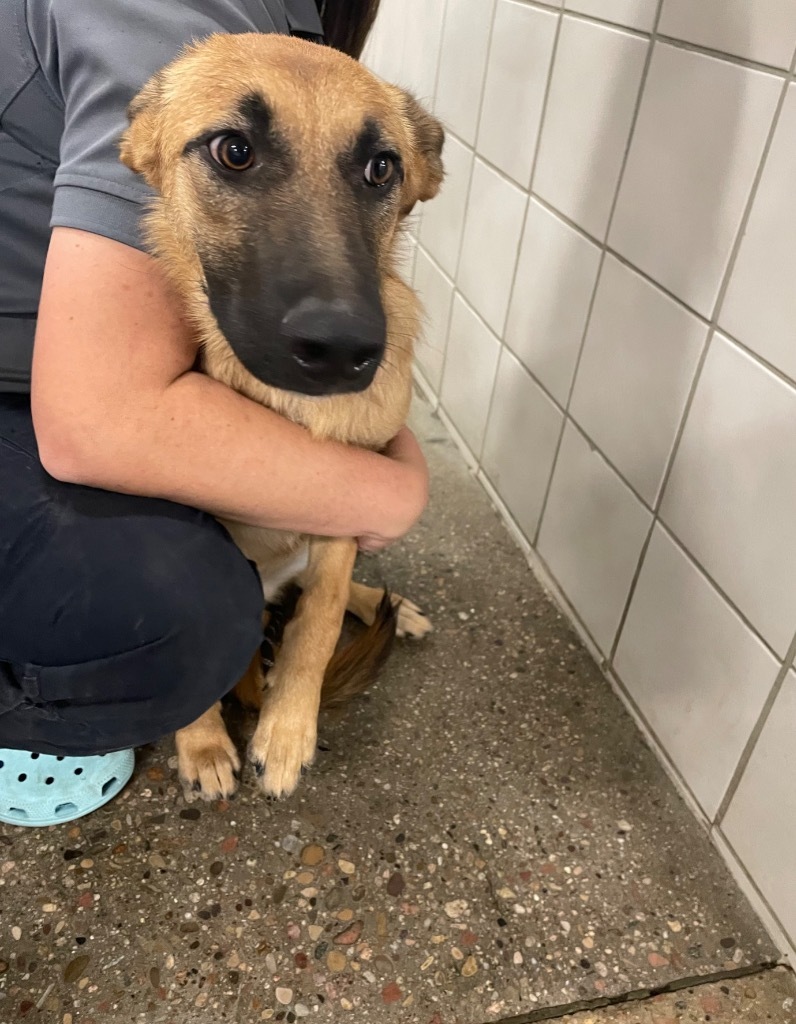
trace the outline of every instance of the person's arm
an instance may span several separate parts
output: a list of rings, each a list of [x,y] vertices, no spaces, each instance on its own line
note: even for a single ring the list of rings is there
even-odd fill
[[[123,492],[165,498],[250,524],[331,536],[362,537],[362,546],[372,550],[407,533],[421,513],[429,494],[425,463],[411,432],[402,431],[387,457],[333,443],[313,441],[307,431],[194,370],[197,347],[180,315],[179,305],[155,261],[146,254],[110,239],[78,229],[54,228],[43,283],[34,355],[32,402],[35,429],[43,465],[57,479]]]

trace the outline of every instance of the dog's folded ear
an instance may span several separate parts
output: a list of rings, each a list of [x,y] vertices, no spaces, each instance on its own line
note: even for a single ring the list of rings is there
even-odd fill
[[[120,147],[120,156],[123,163],[133,171],[142,175],[149,185],[158,189],[161,184],[161,161],[160,156],[161,120],[164,86],[163,74],[159,73],[150,80],[129,104],[127,113],[130,124],[122,137]]]
[[[405,115],[411,127],[415,145],[415,158],[408,167],[409,187],[408,204],[402,212],[407,216],[416,202],[424,202],[434,198],[438,193],[444,177],[442,154],[445,138],[444,128],[440,121],[424,109],[420,103],[408,92],[402,92]]]

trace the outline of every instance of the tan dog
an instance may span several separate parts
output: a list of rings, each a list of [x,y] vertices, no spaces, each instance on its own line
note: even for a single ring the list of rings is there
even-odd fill
[[[122,159],[158,192],[146,224],[151,246],[181,296],[200,341],[202,368],[211,376],[302,425],[316,436],[379,450],[404,424],[410,401],[413,345],[420,329],[416,296],[397,274],[395,249],[401,223],[417,202],[433,198],[442,182],[443,129],[409,94],[380,80],[353,60],[332,49],[281,35],[216,36],[190,49],[148,83],[130,107],[131,124],[122,143]],[[233,539],[260,570],[266,600],[274,600],[287,582],[298,582],[303,592],[265,686],[258,656],[249,675],[248,696],[262,705],[249,755],[266,794],[289,794],[314,756],[321,691],[347,609],[373,627],[364,643],[383,648],[390,624],[381,592],[351,582],[356,549],[354,540],[314,538],[226,522]],[[232,794],[241,764],[216,706],[177,736],[181,777],[208,800]],[[398,632],[419,638],[431,625],[412,603],[397,599]]]

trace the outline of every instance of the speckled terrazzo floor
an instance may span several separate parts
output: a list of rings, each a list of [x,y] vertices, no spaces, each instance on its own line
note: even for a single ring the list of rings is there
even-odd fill
[[[322,720],[319,761],[290,800],[269,806],[245,779],[241,796],[232,804],[187,805],[177,781],[170,742],[140,752],[136,777],[119,800],[80,823],[48,830],[0,829],[0,1023],[32,1018],[71,1024],[107,1021],[202,1022],[316,1019],[374,1024],[482,1024],[509,1019],[534,1020],[548,1007],[577,1008],[587,1001],[773,961],[777,954],[707,841],[566,622],[544,596],[478,485],[472,480],[437,420],[419,402],[415,417],[430,457],[434,482],[432,506],[421,527],[401,549],[363,563],[359,577],[389,584],[417,600],[433,615],[436,631],[426,642],[400,644],[379,686],[344,714]],[[764,991],[774,972],[732,984]],[[795,1019],[777,992],[776,1024]],[[660,1012],[661,1021],[706,1020],[702,1017]],[[575,1022],[656,1018],[586,1016]]]

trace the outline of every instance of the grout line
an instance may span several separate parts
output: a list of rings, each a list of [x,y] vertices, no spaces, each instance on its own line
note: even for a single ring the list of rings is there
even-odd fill
[[[706,46],[662,34],[657,37],[661,42],[674,48],[689,51],[713,59],[718,59],[724,62],[783,79],[789,75],[789,69],[733,54]]]
[[[711,329],[711,318],[695,309],[642,268],[635,264],[620,252],[592,235],[553,204],[535,191],[530,191],[529,198],[574,231],[581,237],[634,273],[699,322],[707,329]],[[796,388],[796,376],[792,377],[775,365],[722,325],[716,322],[716,330],[789,387]],[[510,184],[518,188],[518,183],[481,155],[473,152],[471,147],[451,131],[452,136],[463,146],[471,150],[475,157]],[[425,248],[427,254],[447,280],[451,282],[451,277]],[[561,402],[554,398],[543,383],[538,379],[540,385],[559,408],[565,409]],[[533,375],[533,371],[523,363],[527,371]],[[513,352],[519,361],[523,362],[520,356]]]
[[[476,159],[480,160],[497,174],[515,187],[520,187],[527,195],[525,210],[518,252],[521,248],[530,201],[535,201],[558,217],[581,235],[600,248],[600,261],[571,383],[566,404],[563,409],[564,417],[538,523],[531,545],[533,557],[541,561],[537,546],[544,516],[567,422],[579,431],[582,435],[634,494],[635,490],[624,478],[574,420],[569,411],[576,380],[591,319],[606,256],[610,255],[636,273],[708,327],[708,333],[694,373],[688,397],[683,410],[652,511],[653,515],[651,526],[641,553],[609,658],[602,661],[602,670],[614,680],[627,701],[632,700],[625,686],[616,674],[613,663],[653,531],[658,523],[689,560],[717,591],[728,605],[777,660],[780,667],[762,710],[745,746],[712,824],[712,831],[732,849],[720,827],[725,817],[764,728],[772,707],[780,692],[796,654],[796,634],[793,638],[784,661],[757,632],[756,628],[716,583],[707,571],[691,554],[660,518],[660,510],[687,424],[706,360],[717,332],[727,337],[743,351],[789,386],[796,387],[796,381],[790,378],[728,332],[720,328],[719,320],[736,265],[747,225],[750,218],[769,156],[789,87],[793,82],[796,69],[796,51],[793,56],[789,71],[778,69],[660,35],[657,31],[660,22],[663,0],[659,0],[653,29],[649,37],[650,43],[640,83],[626,148],[614,196],[604,240],[599,241],[541,197],[533,192],[533,182],[549,92],[561,28],[565,14],[576,18],[575,12],[564,12],[561,6],[557,8],[559,15],[548,77],[542,116],[534,157],[530,186],[526,189],[482,156],[474,146],[459,138],[455,132],[450,132],[473,156],[466,189],[465,210],[469,207]],[[713,308],[712,315],[708,318],[694,310],[645,272],[631,263],[607,244],[626,168],[628,156],[636,129],[640,109],[646,88],[650,65],[656,45],[659,41],[664,44],[699,53],[770,75],[782,79],[782,87],[758,166],[738,226],[736,234]],[[443,406],[439,394],[434,394],[439,415],[465,457],[471,469],[480,478],[483,485],[488,476],[463,440],[462,436],[452,423]],[[487,63],[482,83],[477,125],[480,126],[492,41],[496,8],[493,6],[487,49]],[[536,1011],[529,1016],[510,1019],[513,1024],[528,1024],[575,1011],[571,1008],[561,1008],[561,1013],[552,1015],[546,1011]],[[452,297],[453,302],[457,293],[470,310],[471,305],[455,285],[461,259],[464,235],[462,231],[457,254]],[[581,630],[585,630],[580,616],[566,600],[565,607],[571,617]],[[558,409],[562,408],[530,370],[522,364],[531,377]],[[445,350],[440,379],[442,381],[447,363],[447,348],[451,329],[450,318],[445,340]],[[757,891],[755,884],[743,862],[736,856],[738,869]],[[660,754],[669,768],[676,771],[665,747],[658,743]],[[450,281],[450,277],[424,248],[429,260],[443,274],[445,281]],[[551,13],[557,9],[530,0],[529,5]],[[515,264],[511,293],[512,297],[516,286],[519,257]],[[622,26],[613,27],[647,38],[646,33],[636,33]],[[690,788],[681,776],[681,788],[690,793]],[[500,336],[501,354],[508,347]],[[490,414],[493,406],[495,383],[490,398]],[[592,20],[602,24],[602,20],[585,17],[580,20]],[[439,65],[435,82],[435,91],[439,80]],[[502,512],[506,514],[505,503],[501,498]],[[640,716],[648,730],[649,726],[644,716]],[[551,580],[557,585],[556,577],[550,574]],[[642,502],[645,508],[650,508],[646,502]],[[482,320],[476,310],[472,311]],[[774,965],[763,965],[763,969]],[[523,532],[517,528],[521,537]]]
[[[732,610],[773,657],[780,662],[781,656],[759,632],[753,624],[711,575],[690,553],[659,516],[659,510],[675,454],[678,447],[702,367],[708,351],[708,344],[717,330],[757,362],[791,388],[796,388],[796,382],[756,353],[729,332],[712,325],[712,321],[693,309],[649,275],[607,245],[601,242],[536,193],[530,191],[531,198],[560,219],[586,239],[642,278],[703,324],[708,333],[695,369],[691,390],[684,406],[679,427],[675,435],[658,489],[655,501],[651,503],[642,497],[623,473],[591,438],[589,434],[572,416],[567,404],[563,405],[514,351],[490,327],[461,292],[454,286],[454,297],[456,293],[467,307],[501,343],[501,350],[508,349],[546,397],[564,417],[545,496],[534,534],[529,540],[533,548],[537,547],[554,471],[567,422],[571,424],[634,496],[639,503],[653,515],[649,531],[642,546],[626,604],[611,648],[604,660],[607,665],[611,665],[615,656],[632,599],[655,526],[658,523]],[[592,305],[598,289],[602,268],[601,262],[587,316],[583,339],[587,333],[592,312]],[[451,284],[451,278],[427,250],[421,245],[425,254],[445,280]],[[516,186],[515,182],[488,161],[478,157],[509,182]],[[731,269],[736,253],[734,244],[728,263],[727,273],[731,275]],[[752,185],[756,188],[763,167],[762,162]],[[746,220],[744,215],[738,237],[742,239]],[[621,179],[620,173],[614,204],[616,206]],[[495,388],[494,384],[490,403],[490,414],[493,405]],[[769,146],[767,141],[763,155],[767,155]],[[485,472],[479,458],[478,468]],[[517,267],[515,276],[512,288],[516,286]],[[723,298],[724,291],[720,288],[719,297]],[[570,392],[574,390],[574,373]],[[714,318],[717,319],[718,299]],[[779,105],[774,115],[779,114]],[[629,138],[626,156],[630,146]],[[464,140],[457,140],[466,146]]]
[[[708,974],[686,976],[658,986],[630,991],[613,996],[579,1000],[564,1004],[542,1008],[518,1015],[501,1019],[493,1024],[531,1024],[563,1018],[577,1013],[650,1001],[660,995],[679,992],[689,988],[698,989],[721,982],[762,975],[784,965],[775,961],[764,961],[759,963],[730,970],[716,971]]]
[[[663,0],[658,0],[653,28],[645,60],[622,161],[606,226],[604,238],[599,244],[601,249],[598,268],[569,388],[565,410],[565,415],[546,488],[539,520],[532,543],[535,548],[539,541],[567,423],[571,418],[569,412],[579,369],[591,321],[606,258],[607,242],[614,217],[644,94],[655,45],[657,26],[661,15]]]
[[[640,29],[614,21],[594,15],[589,15],[579,11],[566,8],[561,11],[566,17],[574,21],[578,21],[588,23],[598,27],[605,28],[632,36],[649,40],[650,36],[650,31]],[[525,0],[530,4],[535,5],[532,0]]]
[[[752,70],[762,72],[783,78],[788,74],[788,68],[732,53],[663,33],[657,32],[657,39],[664,44],[711,58],[719,59]],[[558,10],[568,18],[606,28],[640,38],[650,39],[656,28],[646,30],[598,16],[571,9],[548,5],[538,0],[514,0],[522,5],[545,11]]]
[[[640,552],[638,562],[632,578],[609,656],[609,666],[613,664],[635,594],[649,546],[656,526],[660,522],[665,526],[659,518],[659,514],[666,488],[671,475],[676,457],[701,376],[702,370],[710,349],[714,331],[710,330],[703,345],[691,382],[688,395],[685,403],[659,486],[648,533]],[[703,567],[699,566],[701,572],[707,576]]]
[[[486,51],[487,55],[481,82],[476,123],[475,143],[471,145],[452,133],[459,143],[472,153],[472,159],[465,194],[464,211],[460,236],[452,276],[454,287],[451,302],[451,312],[444,342],[444,351],[440,377],[439,391],[441,396],[446,370],[453,311],[457,294],[461,294],[456,284],[461,260],[466,224],[476,160],[478,156],[476,147],[480,131],[480,123],[483,109],[494,28],[498,0],[492,0],[492,6]]]
[[[735,796],[739,785],[764,729],[771,711],[783,687],[796,654],[796,634],[794,636],[771,689],[755,724],[748,738],[715,816],[713,822],[716,827],[720,827]]]
[[[785,102],[789,85],[794,75],[794,63],[785,77],[757,168],[741,216],[709,321],[709,331],[697,364],[689,392],[666,464],[653,511],[653,520],[630,587],[610,655],[610,665],[613,662],[629,612],[655,525],[660,521],[660,511],[673,470],[706,361],[716,334],[720,332],[719,320],[748,224]],[[729,802],[737,786],[736,771],[724,799]]]
[[[533,153],[528,187],[523,190],[526,194],[523,216],[518,239],[516,255],[502,330],[498,338],[500,345],[500,353],[488,404],[485,429],[478,457],[480,466],[494,402],[500,365],[506,348],[505,337],[518,278],[525,233],[531,201],[532,191],[544,129],[563,18],[563,8],[559,10],[549,62],[536,141]]]
[[[759,632],[757,628],[746,615],[734,602],[706,569],[688,549],[685,545],[658,514],[654,522],[675,545],[688,561],[707,581],[720,596],[724,602],[737,616],[751,633],[774,659],[778,663],[782,663],[783,657]],[[787,648],[785,658],[790,649],[792,645]]]
[[[794,939],[759,887],[756,880],[747,872],[733,844],[720,827],[712,827],[709,834],[712,842],[739,886],[742,893],[762,921],[762,916],[755,905],[756,901],[764,913],[769,916],[770,920],[761,922],[771,935],[776,928],[780,933],[774,941],[775,946],[786,949],[782,956],[782,963],[794,971],[793,951]],[[744,892],[744,886],[748,887],[748,891]]]
[[[447,22],[449,10],[449,0],[442,0],[443,6],[442,22],[441,23],[439,37],[439,46],[437,51],[435,73],[434,77],[433,92],[430,105],[432,110],[436,110],[437,96],[440,76],[441,64],[440,58],[445,35],[445,30]]]

